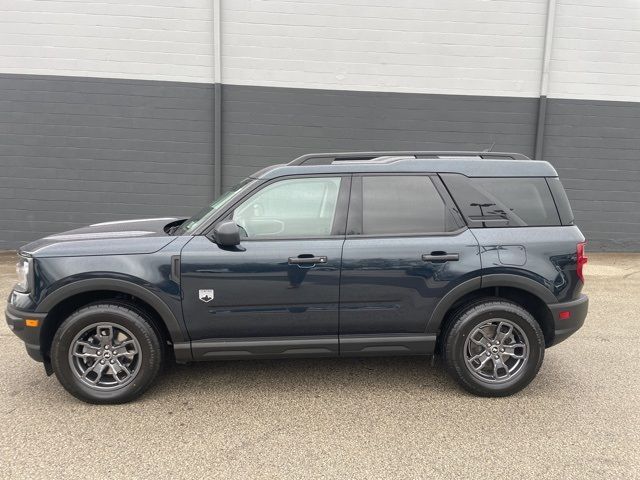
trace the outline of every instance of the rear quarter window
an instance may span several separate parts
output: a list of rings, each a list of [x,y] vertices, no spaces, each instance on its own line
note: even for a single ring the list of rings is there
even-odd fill
[[[552,193],[560,216],[560,219],[563,225],[572,225],[574,222],[574,215],[564,188],[559,178],[555,177],[556,178],[547,178],[547,182]]]
[[[442,178],[470,227],[507,227],[530,226],[546,226],[561,225],[557,209],[549,187],[545,178],[535,177],[494,177],[470,178],[457,174],[444,174]]]

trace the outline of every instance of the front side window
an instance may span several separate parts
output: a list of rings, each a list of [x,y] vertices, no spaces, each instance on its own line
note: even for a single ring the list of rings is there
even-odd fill
[[[445,232],[452,229],[447,227],[447,209],[445,204],[429,176],[403,176],[390,175],[386,176],[362,176],[362,233],[366,235],[385,234],[412,234]]]
[[[305,178],[281,180],[265,187],[245,201],[234,210],[232,219],[237,223],[246,238],[320,237],[331,235],[341,180],[338,176],[324,178]]]

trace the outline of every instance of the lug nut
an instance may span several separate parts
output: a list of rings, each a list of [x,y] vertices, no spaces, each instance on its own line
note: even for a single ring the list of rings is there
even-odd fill
[[[107,345],[103,348],[108,349],[111,347],[108,345]]]
[[[113,360],[111,360],[110,363],[113,364],[116,362]]]
[[[497,359],[500,357],[497,355],[495,355],[494,358]]]
[[[105,360],[101,360],[100,363],[100,364],[104,365],[105,364]]]
[[[486,353],[487,356],[491,356],[491,354],[488,350]]]
[[[502,353],[503,352],[506,350],[503,348],[500,349]]]
[[[98,350],[97,353],[97,355],[101,355],[102,354],[101,350]]]

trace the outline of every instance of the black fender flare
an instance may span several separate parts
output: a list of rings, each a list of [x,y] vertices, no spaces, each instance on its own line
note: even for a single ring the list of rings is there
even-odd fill
[[[549,305],[559,302],[554,294],[541,284],[532,279],[518,275],[508,274],[489,274],[467,280],[458,285],[446,294],[438,303],[434,309],[427,323],[426,333],[433,334],[437,334],[443,321],[445,316],[452,306],[461,298],[466,295],[482,288],[491,287],[515,287],[526,291],[537,297],[546,304]]]
[[[558,302],[556,296],[547,288],[542,284],[530,278],[521,275],[507,274],[490,274],[482,276],[482,287],[512,287],[519,288],[528,292],[541,299],[546,304],[553,304]]]
[[[467,294],[479,289],[482,287],[482,282],[481,277],[478,276],[467,280],[459,284],[442,297],[433,310],[429,319],[427,322],[426,333],[429,334],[437,334],[446,314],[453,305],[461,298]]]
[[[47,313],[58,304],[66,299],[78,294],[92,291],[105,290],[111,290],[131,295],[138,298],[147,303],[159,314],[167,329],[171,337],[172,343],[176,344],[190,343],[187,335],[171,310],[157,295],[145,288],[129,281],[117,279],[102,278],[100,279],[84,279],[63,286],[55,290],[45,297],[39,304],[36,310],[39,313]]]

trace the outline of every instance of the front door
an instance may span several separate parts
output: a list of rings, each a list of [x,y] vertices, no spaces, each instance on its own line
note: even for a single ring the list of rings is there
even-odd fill
[[[346,239],[343,251],[341,294],[340,341],[341,354],[418,353],[431,353],[435,344],[435,332],[427,332],[427,322],[437,303],[451,289],[477,273],[481,269],[477,241],[471,232],[465,228],[438,177],[424,174],[416,175],[407,174],[385,175],[354,175]]]
[[[195,358],[295,355],[326,356],[338,354],[338,320],[340,269],[350,178],[338,176],[283,178],[267,184],[241,201],[226,218],[231,218],[239,225],[243,237],[239,248],[223,249],[206,236],[196,236],[183,248],[181,260],[181,281],[183,292],[183,310]]]

